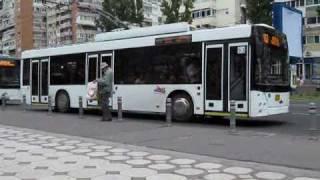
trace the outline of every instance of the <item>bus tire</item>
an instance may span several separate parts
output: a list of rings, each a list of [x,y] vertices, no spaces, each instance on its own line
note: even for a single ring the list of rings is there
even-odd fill
[[[62,91],[58,93],[56,97],[56,108],[58,112],[64,113],[69,111],[70,109],[70,99],[67,93],[68,92]]]
[[[176,121],[182,122],[186,122],[191,120],[194,114],[194,106],[192,100],[189,95],[182,93],[181,93],[174,95],[172,98],[172,111],[173,119]]]

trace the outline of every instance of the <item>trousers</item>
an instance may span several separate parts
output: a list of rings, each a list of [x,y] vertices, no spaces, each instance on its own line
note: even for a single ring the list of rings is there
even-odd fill
[[[109,93],[101,93],[100,96],[100,103],[102,114],[102,121],[110,121],[112,120],[112,116],[109,106],[109,99],[111,96],[111,94]]]

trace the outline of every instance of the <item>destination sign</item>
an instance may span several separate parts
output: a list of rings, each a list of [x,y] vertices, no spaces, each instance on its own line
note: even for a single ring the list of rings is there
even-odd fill
[[[15,67],[16,65],[17,64],[13,61],[7,60],[0,60],[0,67]]]

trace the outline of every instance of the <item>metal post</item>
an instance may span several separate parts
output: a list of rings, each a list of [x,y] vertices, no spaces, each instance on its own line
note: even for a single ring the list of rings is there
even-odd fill
[[[48,96],[48,115],[52,115],[52,100],[51,96]]]
[[[118,121],[123,121],[123,117],[122,106],[122,97],[118,97],[117,99],[118,107]]]
[[[2,94],[1,98],[2,106],[2,110],[4,111],[6,107],[6,94],[4,94],[6,93]]]
[[[312,102],[309,105],[309,113],[311,117],[310,118],[310,126],[309,130],[310,134],[310,138],[308,139],[313,140],[318,140],[318,139],[315,134],[316,131],[318,131],[317,125],[316,110],[316,104]]]
[[[230,124],[230,133],[234,134],[234,132],[235,134],[237,130],[236,129],[236,103],[233,99],[230,103],[230,118],[229,116],[230,121],[229,126]]]
[[[83,117],[84,112],[83,107],[83,100],[82,96],[79,96],[79,116],[81,120]]]
[[[27,109],[26,96],[27,95],[23,95],[22,99],[23,97],[22,101],[23,99],[23,110],[26,111]]]
[[[166,103],[166,123],[168,127],[172,126],[172,100],[171,98],[167,98]]]

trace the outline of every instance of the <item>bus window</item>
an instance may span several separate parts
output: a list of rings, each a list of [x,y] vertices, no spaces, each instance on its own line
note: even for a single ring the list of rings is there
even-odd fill
[[[86,55],[84,54],[76,54],[74,55],[67,55],[55,56],[51,57],[50,72],[50,84],[53,85],[77,84],[84,84],[85,82],[85,61]]]
[[[0,88],[19,88],[20,86],[20,61],[12,61],[10,60],[10,64],[12,64],[13,65],[8,66],[2,65],[4,66],[0,66]],[[6,61],[1,61],[4,62],[9,62],[9,60],[4,60]],[[6,63],[1,63],[4,64]]]
[[[121,50],[117,51],[115,55],[116,60],[115,63],[115,83],[118,84],[201,84],[201,66],[201,55],[202,49],[201,43],[194,43],[192,44],[186,44],[172,45],[149,47],[137,48]]]
[[[23,86],[27,86],[30,85],[30,59],[27,59],[23,60]]]

